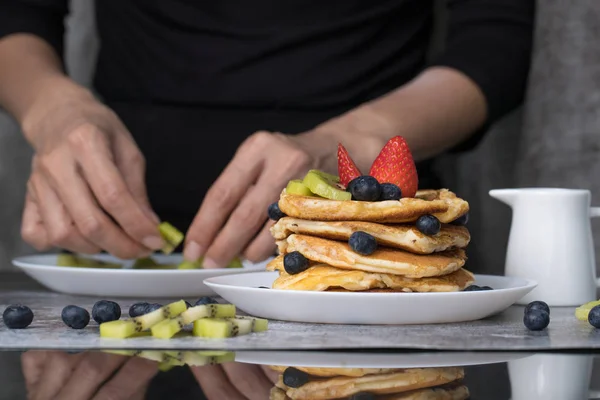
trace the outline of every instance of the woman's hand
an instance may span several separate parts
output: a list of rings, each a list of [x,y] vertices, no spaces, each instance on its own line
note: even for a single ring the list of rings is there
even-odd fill
[[[161,248],[163,243],[157,228],[159,220],[151,210],[147,197],[145,183],[145,160],[127,129],[112,111],[94,99],[92,95],[80,88],[59,90],[63,87],[39,94],[42,101],[36,102],[24,119],[23,130],[35,151],[28,187],[22,225],[22,237],[29,243],[41,251],[53,246],[83,253],[94,253],[104,250],[120,258],[131,258],[140,257]]]
[[[277,373],[271,370],[266,367],[248,364],[231,362],[222,364],[190,368],[202,388],[203,392],[208,400],[218,400],[222,399],[235,400],[261,400],[269,398],[269,393],[271,389],[277,381]]]

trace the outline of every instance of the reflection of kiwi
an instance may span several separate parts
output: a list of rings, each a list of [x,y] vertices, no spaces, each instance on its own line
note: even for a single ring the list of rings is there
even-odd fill
[[[313,193],[322,197],[333,200],[351,200],[351,193],[344,190],[339,184],[339,177],[316,170],[312,170],[308,172],[303,181],[304,185]]]
[[[286,189],[286,193],[288,194],[304,196],[312,196],[313,194],[309,188],[304,184],[302,180],[291,180],[287,185]]]
[[[161,251],[165,254],[170,254],[180,245],[184,238],[184,234],[172,225],[167,222],[162,222],[159,226],[159,231],[165,243]]]
[[[183,329],[184,326],[190,324],[195,321],[202,318],[212,317],[221,318],[234,317],[236,310],[235,306],[231,304],[209,304],[205,305],[201,305],[189,308],[178,316],[170,319],[164,320],[151,327],[152,335],[157,338],[168,339],[172,337]]]
[[[194,322],[193,332],[194,336],[219,339],[226,338],[248,334],[252,332],[260,332],[268,330],[268,321],[264,319],[249,317],[239,317],[223,319],[215,318],[206,318],[198,320]]]

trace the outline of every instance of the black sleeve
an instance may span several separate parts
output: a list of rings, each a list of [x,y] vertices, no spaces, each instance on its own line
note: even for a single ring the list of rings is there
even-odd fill
[[[486,99],[488,115],[486,126],[487,126],[518,106],[524,98],[531,57],[535,12],[535,0],[447,0],[448,12],[448,28],[444,50],[438,58],[433,61],[433,65],[450,67],[460,71],[472,79],[482,91]]]
[[[36,35],[45,40],[57,51],[58,55],[62,58],[63,54],[64,28],[64,19],[68,12],[68,6],[69,0],[0,0],[0,39],[8,35],[15,33],[28,33]]]

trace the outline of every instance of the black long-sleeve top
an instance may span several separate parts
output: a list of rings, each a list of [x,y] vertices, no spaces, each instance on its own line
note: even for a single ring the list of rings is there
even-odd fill
[[[264,129],[292,133],[304,131],[330,118],[403,85],[429,65],[449,66],[463,72],[480,87],[487,101],[489,124],[519,105],[523,98],[530,60],[535,0],[447,0],[449,15],[447,39],[443,53],[429,63],[426,58],[432,30],[433,0],[233,0],[211,1],[183,0],[97,0],[96,16],[101,45],[93,84],[105,102],[115,110],[132,132],[148,161],[148,184],[152,201],[161,213],[185,226],[197,208],[206,189],[219,173],[242,140],[256,130]],[[68,0],[0,0],[0,37],[17,32],[33,33],[46,40],[61,54],[63,50],[64,18],[68,12]]]

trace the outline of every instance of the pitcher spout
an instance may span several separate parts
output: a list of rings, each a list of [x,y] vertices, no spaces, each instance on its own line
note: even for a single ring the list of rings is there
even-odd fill
[[[494,198],[512,207],[517,197],[518,189],[494,189],[489,191],[489,195]]]

